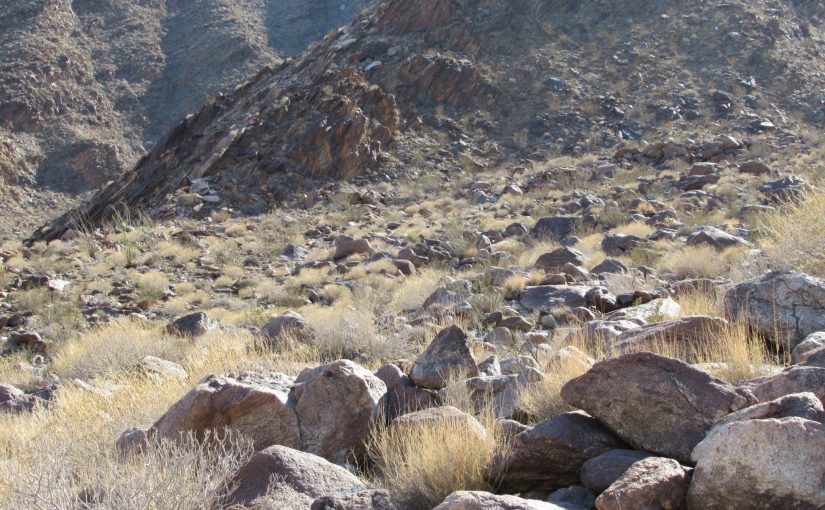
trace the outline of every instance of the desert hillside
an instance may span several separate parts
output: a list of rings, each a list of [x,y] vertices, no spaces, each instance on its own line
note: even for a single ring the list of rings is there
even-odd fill
[[[0,242],[0,508],[249,510],[752,510],[825,508],[825,260],[824,9],[818,1],[683,1],[392,0],[375,2],[289,59],[259,69],[243,85],[212,96],[166,130],[134,167],[68,212],[27,235]]]
[[[274,65],[296,54],[325,33],[351,19],[362,5],[357,0],[253,1],[200,0],[191,2],[118,0],[3,0],[0,4],[0,136],[0,192],[15,216],[22,216],[26,229],[65,208],[75,194],[96,189],[133,166],[178,119],[198,108],[210,95],[233,88],[267,65]],[[24,230],[3,218],[1,232]]]

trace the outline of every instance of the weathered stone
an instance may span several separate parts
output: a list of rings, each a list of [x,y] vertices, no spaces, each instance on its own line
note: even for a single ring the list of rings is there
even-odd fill
[[[375,489],[369,489],[346,496],[337,497],[335,496],[326,496],[316,499],[312,504],[309,510],[398,510],[392,500],[392,495],[387,491]]]
[[[554,492],[547,498],[547,502],[554,504],[566,510],[591,510],[595,504],[596,496],[593,492],[586,488],[581,486],[571,486],[566,488],[560,489]]]
[[[815,332],[810,334],[801,342],[794,347],[791,360],[793,364],[798,364],[802,363],[815,351],[824,347],[825,347],[825,332]]]
[[[646,243],[644,239],[634,235],[614,234],[606,235],[602,241],[601,247],[604,252],[611,256],[620,256],[629,254],[630,252]]]
[[[311,342],[315,334],[313,329],[302,316],[295,312],[291,311],[271,317],[261,329],[261,334],[271,346],[277,346],[282,342],[288,339],[292,339],[301,342]]]
[[[297,448],[301,446],[297,418],[294,410],[287,400],[289,389],[293,382],[291,378],[282,374],[267,374],[244,373],[238,375],[208,376],[169,409],[152,427],[149,432],[150,437],[178,440],[182,434],[191,432],[200,440],[211,430],[221,433],[227,428],[250,439],[257,450],[276,444]]]
[[[825,410],[820,400],[812,392],[806,392],[787,395],[771,401],[750,406],[730,414],[715,423],[709,434],[713,433],[720,426],[737,421],[742,421],[760,419],[778,419],[792,417],[802,418],[813,421],[822,422],[825,418]]]
[[[451,326],[441,331],[422,354],[417,358],[410,372],[410,376],[415,385],[422,388],[437,390],[443,388],[451,377],[473,377],[478,375],[478,368],[472,354],[469,338],[458,326]]]
[[[579,286],[553,285],[541,285],[543,286],[527,287],[521,294],[519,298],[521,305],[530,310],[550,310],[555,308],[566,307],[572,308],[588,306],[586,296],[591,287]]]
[[[622,476],[602,493],[596,500],[596,509],[601,510],[621,510],[630,508],[637,510],[684,509],[686,505],[686,498],[691,476],[691,472],[672,459],[660,457],[651,457],[638,461],[628,468]]]
[[[751,392],[759,402],[768,402],[790,394],[806,392],[812,392],[821,400],[825,399],[825,368],[802,366],[792,366],[778,373],[742,382],[739,386],[745,390]]]
[[[458,491],[447,497],[443,502],[432,510],[564,510],[563,508],[553,504],[536,500],[523,499],[516,496],[506,495],[495,495],[487,492],[473,491]]]
[[[580,251],[567,247],[561,247],[553,251],[546,253],[540,256],[534,264],[534,268],[542,270],[546,272],[558,272],[565,264],[570,263],[576,266],[582,266],[587,258]]]
[[[623,475],[628,468],[638,461],[650,457],[649,453],[637,450],[615,449],[588,460],[583,464],[580,475],[583,485],[589,489],[597,493],[602,493],[611,485]]]
[[[693,449],[692,458],[696,465],[688,495],[688,508],[714,510],[735,508],[762,509],[790,508],[803,509],[816,509],[825,507],[825,493],[822,483],[825,478],[825,465],[820,457],[825,445],[825,431],[822,424],[801,418],[789,418],[736,421],[719,426]]]
[[[485,476],[493,485],[506,492],[512,491],[519,492],[537,490],[554,490],[578,483],[581,465],[589,459],[622,446],[622,442],[594,419],[583,413],[575,412],[560,415],[543,422],[530,429],[515,436],[506,452],[497,456]]]
[[[217,329],[218,325],[209,315],[203,312],[197,312],[179,318],[167,325],[166,330],[168,334],[186,337],[196,337],[201,336],[212,330]]]
[[[652,351],[663,346],[667,346],[677,353],[680,358],[691,361],[701,354],[708,344],[711,344],[724,334],[728,325],[727,321],[720,318],[705,316],[689,316],[663,322],[651,324],[628,330],[622,333],[616,341],[609,346],[620,354],[643,351]]]
[[[354,474],[315,455],[294,450],[284,446],[272,446],[264,450],[256,453],[238,472],[231,482],[234,489],[224,503],[228,506],[236,505],[263,510],[305,510],[311,506],[316,498],[324,496],[344,497],[368,489]]]
[[[570,216],[541,217],[535,224],[531,231],[531,236],[540,239],[547,239],[560,240],[572,234],[577,229],[581,222],[580,217]]]
[[[732,412],[755,403],[753,396],[678,360],[649,353],[635,353],[597,363],[590,371],[564,385],[561,391],[562,398],[571,405],[583,409],[607,426],[635,448],[665,455],[689,463],[691,452],[715,421]]]
[[[369,371],[349,360],[341,360],[312,369],[306,369],[298,376],[289,394],[289,403],[294,407],[300,428],[301,450],[318,455],[332,462],[341,464],[357,459],[365,453],[365,443],[369,436],[371,419],[380,409],[379,402],[386,392],[386,385]]]
[[[654,320],[654,319],[665,320],[673,319],[679,316],[681,306],[674,300],[670,298],[662,298],[658,299],[654,299],[645,303],[617,310],[604,315],[603,319],[611,321],[620,320],[640,321],[647,322]]]
[[[409,413],[437,406],[440,404],[440,399],[435,391],[418,388],[400,368],[389,363],[380,368],[375,375],[384,382],[387,388],[386,394],[382,397],[379,407],[385,415],[385,421],[389,422],[398,417]]]
[[[761,277],[741,283],[728,291],[725,296],[726,313],[732,321],[743,320],[751,329],[790,351],[810,334],[819,331],[825,330],[825,281],[800,272],[780,270],[767,273]]]
[[[722,250],[727,248],[740,246],[743,247],[748,247],[752,245],[743,238],[729,234],[717,228],[709,226],[704,226],[688,235],[685,243],[690,246],[705,245],[709,245],[718,250]]]

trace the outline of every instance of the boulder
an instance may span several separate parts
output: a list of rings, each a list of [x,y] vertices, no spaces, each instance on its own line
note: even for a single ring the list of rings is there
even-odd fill
[[[421,388],[437,390],[444,388],[451,377],[474,377],[478,375],[478,368],[472,354],[470,341],[465,332],[457,326],[451,326],[441,331],[422,354],[415,360],[410,373],[410,377],[414,384]]]
[[[519,301],[522,306],[532,311],[551,310],[555,308],[566,307],[571,308],[587,306],[587,300],[586,296],[591,287],[583,286],[550,285],[543,285],[525,288],[519,296]]]
[[[579,471],[586,460],[623,446],[623,442],[593,418],[581,412],[574,412],[560,415],[540,423],[534,427],[513,437],[509,449],[495,457],[485,476],[489,482],[504,492],[521,492],[537,490],[545,491],[560,489],[579,482]]]
[[[644,239],[634,235],[614,234],[604,236],[600,246],[604,252],[611,256],[620,256],[629,254],[630,252],[647,243]]]
[[[580,251],[567,247],[561,247],[553,251],[546,253],[540,256],[534,264],[534,268],[542,270],[546,272],[558,272],[565,264],[570,263],[576,266],[582,266],[587,258]]]
[[[617,480],[635,463],[643,459],[651,457],[649,453],[637,450],[615,449],[588,460],[582,465],[581,474],[580,473],[582,483],[585,487],[597,493],[602,493]]]
[[[728,326],[727,320],[708,316],[689,316],[662,322],[646,325],[625,331],[610,346],[616,353],[623,354],[642,351],[654,351],[661,347],[666,346],[679,354],[679,358],[691,361],[709,344],[713,343],[724,333]]]
[[[298,376],[289,394],[289,403],[293,406],[298,418],[301,441],[301,450],[318,455],[334,463],[343,464],[360,458],[365,452],[365,442],[369,439],[371,418],[380,410],[379,402],[386,392],[386,384],[369,371],[349,360],[340,360],[316,368],[306,369]]]
[[[487,492],[475,491],[458,491],[450,495],[439,505],[432,510],[564,510],[564,508],[553,504],[537,500],[524,499],[516,496],[508,495],[495,495]]]
[[[825,420],[825,410],[820,400],[811,392],[800,393],[787,395],[778,399],[744,408],[728,415],[715,423],[709,434],[711,434],[721,426],[731,422],[761,419],[778,419],[790,417],[796,417],[818,422]]]
[[[297,448],[301,446],[297,417],[292,405],[287,401],[290,387],[294,381],[289,377],[278,373],[264,375],[253,373],[243,373],[238,375],[208,376],[170,408],[149,430],[150,437],[178,440],[181,435],[191,432],[199,439],[204,438],[208,431],[214,430],[220,433],[227,428],[251,440],[256,451],[275,444]]]
[[[689,463],[692,448],[700,442],[715,421],[730,413],[755,403],[752,395],[678,360],[650,353],[643,352],[626,355],[597,363],[588,372],[564,385],[561,391],[562,398],[569,404],[584,410],[606,425],[635,448],[671,457]]]
[[[311,342],[314,336],[314,330],[301,315],[292,311],[283,314],[272,316],[261,329],[261,336],[271,345],[275,347],[288,338],[304,343]]]
[[[825,447],[825,431],[820,423],[796,417],[789,418],[736,421],[719,426],[704,440],[697,445],[692,454],[696,466],[688,494],[688,508],[713,510],[734,508],[763,509],[789,508],[816,509],[825,507],[825,491],[822,484],[825,479],[825,466],[820,455]]]
[[[187,378],[188,374],[184,368],[177,363],[152,356],[146,356],[138,363],[138,370],[150,378],[158,381],[169,378],[174,378],[183,380]]]
[[[684,509],[692,471],[683,467],[676,460],[660,457],[649,457],[635,463],[627,469],[623,475],[606,489],[596,500],[596,510],[619,510],[628,509],[641,510]]]
[[[654,299],[645,303],[632,306],[611,312],[603,316],[603,319],[611,321],[619,320],[640,321],[644,323],[655,320],[667,320],[677,318],[682,308],[676,301],[671,298],[662,298]]]
[[[366,490],[366,486],[352,473],[315,455],[294,450],[284,446],[272,446],[256,453],[240,470],[230,483],[234,488],[224,503],[228,507],[235,505],[263,510],[307,510],[317,498],[325,496],[344,497]]]
[[[388,429],[388,433],[396,433],[401,430],[424,428],[433,429],[448,426],[452,429],[461,429],[468,435],[474,436],[481,441],[487,439],[487,432],[476,418],[452,406],[442,406],[418,411],[401,416],[391,422]]]
[[[173,321],[166,326],[166,332],[171,335],[186,337],[196,337],[201,336],[210,331],[217,329],[218,323],[207,314],[203,312],[197,312],[179,318]]]
[[[812,333],[825,330],[825,280],[794,271],[780,270],[770,272],[758,278],[744,282],[730,289],[725,296],[725,305],[728,318],[733,321],[740,320],[744,321],[750,329],[790,351]]]
[[[690,246],[709,245],[718,250],[722,250],[727,248],[740,246],[743,247],[750,247],[751,243],[740,237],[729,234],[715,227],[709,226],[704,226],[693,232],[686,238],[686,244]]]
[[[613,274],[624,274],[628,273],[628,267],[620,261],[615,259],[606,259],[591,269],[591,272],[596,275]]]
[[[326,496],[318,498],[312,503],[310,510],[398,510],[392,500],[391,494],[385,490],[373,489],[369,489],[346,496],[337,497],[335,496]]]
[[[794,347],[791,359],[793,364],[799,364],[805,362],[808,357],[815,351],[825,347],[825,332],[815,332],[810,334],[801,342]]]
[[[374,374],[384,382],[387,388],[387,392],[382,398],[379,406],[384,415],[387,423],[398,417],[406,414],[440,405],[440,401],[437,392],[416,387],[407,375],[398,367],[387,363]]]
[[[544,376],[536,369],[529,367],[523,370],[520,375],[503,375],[491,377],[476,377],[467,379],[466,384],[477,412],[481,412],[486,405],[491,405],[497,418],[504,418],[508,419],[514,417],[519,408],[522,393],[529,387],[537,385],[544,380]]]
[[[574,233],[582,221],[579,217],[571,216],[555,216],[553,217],[543,217],[538,220],[531,230],[531,236],[538,239],[545,239],[560,240]]]
[[[580,486],[571,486],[553,492],[547,497],[547,502],[554,504],[566,510],[591,510],[594,506],[596,498],[596,494],[584,487]]]
[[[804,366],[792,366],[778,373],[742,382],[739,386],[754,395],[759,402],[768,402],[787,395],[804,392],[812,392],[821,400],[825,399],[825,368]]]
[[[337,261],[347,258],[353,255],[359,254],[368,256],[373,254],[374,250],[368,240],[364,238],[358,239],[354,239],[348,236],[343,236],[343,235],[336,238],[335,243],[335,251],[332,258]]]
[[[6,384],[0,384],[0,412],[17,413],[21,413],[31,411],[39,403],[45,401],[33,394],[27,394],[22,390],[12,385]]]

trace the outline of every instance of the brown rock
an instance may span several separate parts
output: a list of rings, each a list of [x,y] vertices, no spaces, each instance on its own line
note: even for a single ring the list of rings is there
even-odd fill
[[[769,402],[787,395],[805,392],[812,392],[821,400],[825,399],[825,368],[802,366],[792,366],[778,373],[743,382],[739,386],[745,390],[751,392],[759,402]]]
[[[152,427],[149,432],[150,437],[178,440],[181,434],[191,432],[201,440],[209,430],[222,431],[229,429],[251,439],[256,450],[275,444],[297,448],[301,446],[297,417],[293,408],[287,401],[289,389],[293,382],[291,378],[282,374],[263,375],[252,373],[245,374],[207,377],[169,409]]]
[[[451,377],[474,377],[478,375],[478,368],[472,354],[469,338],[459,326],[451,326],[441,331],[422,354],[415,361],[410,373],[410,378],[417,387],[436,390],[443,388]]]
[[[601,510],[621,510],[631,508],[635,510],[652,510],[669,509],[678,510],[686,508],[686,498],[691,476],[691,472],[672,459],[660,457],[649,457],[635,463],[615,482],[602,493],[596,500],[596,509]]]
[[[689,463],[692,448],[701,441],[714,422],[728,414],[756,402],[753,396],[678,360],[649,353],[634,353],[598,363],[587,373],[567,383],[560,392],[566,403],[585,410],[636,448],[668,456]]]

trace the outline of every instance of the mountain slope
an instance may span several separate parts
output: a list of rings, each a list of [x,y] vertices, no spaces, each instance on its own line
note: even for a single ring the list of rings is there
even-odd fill
[[[520,165],[559,154],[606,153],[625,141],[712,138],[724,133],[784,143],[823,121],[823,45],[823,6],[816,2],[686,2],[595,1],[392,0],[379,3],[348,26],[332,34],[293,61],[261,72],[242,88],[211,103],[169,133],[130,174],[103,191],[86,206],[37,234],[44,239],[58,236],[79,216],[92,223],[105,219],[116,206],[140,209],[154,216],[194,214],[174,199],[194,179],[206,177],[221,199],[202,204],[195,214],[205,216],[214,208],[228,205],[252,213],[298,197],[295,192],[317,186],[315,179],[345,179],[360,176],[415,176],[418,172],[455,171],[496,164]]]
[[[47,204],[38,200],[53,193],[31,194],[32,190],[77,193],[96,189],[129,168],[181,117],[196,109],[211,95],[234,87],[266,65],[277,64],[282,58],[301,51],[313,40],[353,17],[362,2],[353,0],[308,0],[288,3],[272,0],[73,0],[0,0],[0,99],[0,192],[14,204],[34,198],[32,210]]]

